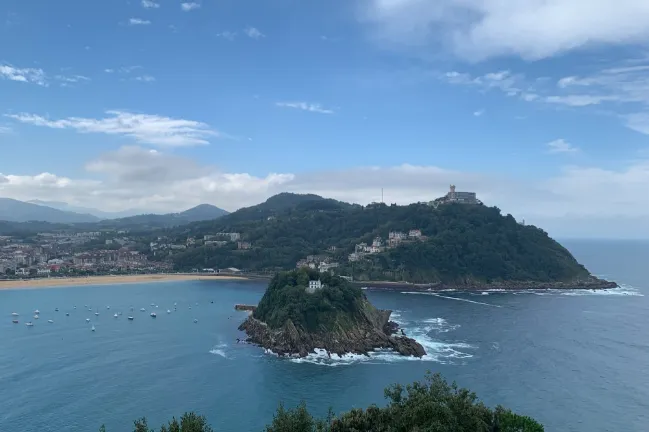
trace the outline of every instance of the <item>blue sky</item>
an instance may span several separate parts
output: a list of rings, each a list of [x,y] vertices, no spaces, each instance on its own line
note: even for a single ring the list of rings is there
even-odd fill
[[[108,210],[141,209],[171,212],[206,201],[230,210],[258,202],[279,191],[314,192],[363,204],[379,198],[382,186],[388,200],[402,203],[431,199],[444,193],[450,183],[478,192],[486,202],[564,236],[649,236],[649,80],[649,6],[643,1],[520,0],[514,4],[492,0],[391,0],[275,1],[230,0],[186,2],[170,0],[92,2],[73,0],[63,2],[4,0],[0,10],[0,86],[0,195],[21,199],[51,199]]]

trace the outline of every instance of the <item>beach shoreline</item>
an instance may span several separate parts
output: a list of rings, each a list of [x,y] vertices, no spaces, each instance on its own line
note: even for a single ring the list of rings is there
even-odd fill
[[[7,290],[51,288],[80,286],[103,285],[116,285],[165,282],[184,281],[203,281],[207,280],[214,281],[241,280],[249,280],[245,277],[225,275],[213,275],[208,276],[204,275],[180,274],[141,274],[139,275],[115,275],[93,276],[65,277],[57,277],[11,280],[0,280],[0,291]]]

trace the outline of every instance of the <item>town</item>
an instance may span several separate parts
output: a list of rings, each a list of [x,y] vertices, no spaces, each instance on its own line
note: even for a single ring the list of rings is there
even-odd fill
[[[218,250],[245,253],[255,249],[253,243],[247,239],[244,232],[217,232],[200,236],[177,236],[157,235],[156,231],[132,233],[127,230],[102,230],[75,232],[44,232],[28,236],[22,235],[0,236],[0,277],[24,278],[99,274],[153,273],[168,272],[174,270],[173,257],[198,248],[207,248],[214,253]],[[404,244],[425,241],[426,237],[418,227],[412,227],[406,231],[390,231],[386,237],[376,236],[371,243],[362,242],[355,245],[352,251],[342,250],[336,245],[331,245],[320,253],[309,255],[297,261],[296,268],[307,267],[323,272],[332,272],[347,277],[345,267],[363,263],[372,257]],[[455,186],[451,185],[448,194],[427,204],[436,209],[440,204],[452,203],[467,204],[481,204],[474,192],[457,192]],[[241,272],[239,268],[229,267],[224,269],[200,267],[192,270],[200,273]],[[275,223],[275,217],[270,215],[264,223]],[[366,207],[370,208],[378,204],[374,203]]]

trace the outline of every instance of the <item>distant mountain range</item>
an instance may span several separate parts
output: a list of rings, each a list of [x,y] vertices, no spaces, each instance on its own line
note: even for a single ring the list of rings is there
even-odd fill
[[[71,205],[65,202],[36,200],[31,200],[26,202],[48,207],[64,211],[85,214],[91,215],[101,220],[110,219],[115,219],[145,214],[148,211],[132,209],[118,212],[107,212],[92,208],[76,206]]]
[[[202,204],[179,213],[159,214],[132,214],[137,210],[129,210],[122,212],[103,212],[96,209],[72,206],[64,202],[34,200],[29,202],[25,202],[8,198],[0,198],[0,221],[19,222],[35,221],[62,224],[96,224],[100,227],[113,228],[160,228],[174,226],[192,222],[214,219],[228,214],[228,212],[210,204]]]

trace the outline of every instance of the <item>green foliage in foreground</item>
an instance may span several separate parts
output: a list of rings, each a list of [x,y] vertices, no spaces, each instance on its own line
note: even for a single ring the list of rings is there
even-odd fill
[[[389,404],[383,408],[373,405],[365,409],[354,409],[339,416],[330,412],[326,419],[316,419],[308,411],[304,403],[294,409],[285,409],[281,404],[271,423],[265,427],[265,432],[544,432],[544,427],[530,417],[518,415],[499,406],[492,410],[479,401],[474,393],[455,384],[449,384],[438,374],[428,374],[423,382],[416,382],[407,386],[393,385],[385,390],[385,396]],[[204,417],[188,412],[179,421],[175,419],[159,429],[160,432],[213,432]],[[156,432],[148,426],[145,418],[136,421],[134,432]],[[106,432],[102,425],[100,432]]]
[[[272,328],[278,328],[284,325],[290,319],[296,326],[312,331],[319,330],[330,330],[334,324],[353,324],[364,306],[364,295],[360,289],[351,285],[344,279],[304,268],[297,270],[278,273],[270,282],[266,291],[254,313],[254,317],[265,322]],[[319,280],[328,287],[309,294],[305,289],[311,280]]]

